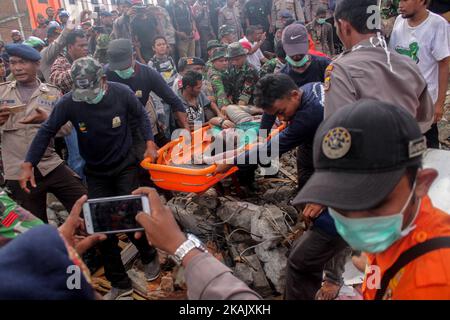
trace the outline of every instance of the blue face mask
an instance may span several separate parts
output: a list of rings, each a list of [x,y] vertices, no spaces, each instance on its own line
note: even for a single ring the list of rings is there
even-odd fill
[[[338,232],[342,237],[353,249],[371,253],[381,252],[384,251],[399,239],[410,233],[416,227],[412,225],[416,217],[420,207],[420,201],[416,213],[409,226],[402,230],[404,213],[410,202],[414,193],[415,187],[415,183],[413,189],[404,206],[400,212],[396,214],[382,217],[360,218],[348,218],[340,214],[331,208],[328,209],[334,221]]]
[[[123,80],[129,79],[133,76],[134,72],[134,68],[132,67],[129,68],[124,70],[115,70],[115,72],[120,78],[125,79]]]
[[[324,24],[326,21],[326,19],[322,18],[318,18],[317,21],[318,24]]]
[[[85,102],[89,104],[98,104],[103,98],[105,94],[105,92],[102,88],[99,93],[95,98],[90,100],[91,99],[87,99]]]
[[[298,68],[303,67],[309,60],[309,55],[305,55],[300,61],[294,61],[291,57],[287,56],[286,57],[286,61],[291,65]]]

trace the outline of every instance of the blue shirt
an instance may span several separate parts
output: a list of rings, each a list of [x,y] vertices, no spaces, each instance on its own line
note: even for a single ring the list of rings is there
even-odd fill
[[[293,118],[289,123],[286,129],[261,148],[254,148],[242,156],[245,156],[248,164],[248,159],[255,159],[261,154],[266,154],[272,158],[272,145],[276,143],[279,145],[279,156],[299,146],[307,156],[300,159],[299,164],[302,168],[312,171],[314,170],[312,156],[312,152],[314,137],[317,130],[323,120],[324,110],[324,89],[322,83],[318,82],[309,83],[299,88],[303,93],[300,104]],[[314,222],[314,226],[321,229],[329,234],[337,235],[334,222],[326,209]],[[276,117],[264,113],[261,125],[261,129],[268,129],[272,128]],[[242,163],[243,159],[238,156],[238,163]]]
[[[108,81],[108,89],[104,97],[99,103],[94,105],[83,102],[73,102],[71,92],[65,95],[58,101],[49,117],[36,134],[26,156],[26,161],[35,166],[39,163],[50,141],[64,124],[70,121],[73,125],[77,133],[79,147],[81,156],[85,160],[87,165],[110,167],[118,164],[125,159],[133,143],[130,119],[137,119],[146,142],[153,139],[150,121],[143,106],[132,91],[125,85]]]

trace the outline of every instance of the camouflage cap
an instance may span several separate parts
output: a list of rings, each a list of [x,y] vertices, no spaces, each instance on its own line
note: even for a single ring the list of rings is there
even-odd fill
[[[239,42],[235,42],[228,45],[227,50],[226,58],[232,58],[244,55],[247,55],[248,51],[242,47],[242,46]]]
[[[217,40],[209,40],[207,43],[207,50],[214,49],[212,48],[222,47],[222,44]]]
[[[91,100],[98,96],[100,92],[101,88],[101,80],[104,74],[103,69],[101,65],[98,61],[91,57],[85,57],[76,60],[73,64],[71,68],[71,75],[73,82],[72,99],[75,101],[82,101]]]
[[[235,33],[236,33],[236,31],[233,26],[227,25],[222,25],[219,29],[218,35],[219,33],[219,39],[220,39],[225,36],[228,35]]]
[[[108,47],[110,40],[110,36],[107,34],[100,34],[97,39],[97,43],[96,48],[99,49],[104,49],[104,50],[108,49]]]
[[[214,50],[210,59],[212,62],[216,60],[221,58],[226,57],[227,51],[227,47],[222,46],[220,47],[219,47]]]

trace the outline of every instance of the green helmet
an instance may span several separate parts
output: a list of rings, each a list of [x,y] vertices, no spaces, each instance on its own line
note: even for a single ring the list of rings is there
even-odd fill
[[[104,74],[103,67],[98,61],[91,57],[85,57],[76,60],[73,64],[71,68],[71,75],[73,82],[73,86],[72,99],[75,101],[86,101],[86,98],[93,99],[99,95],[101,88],[101,80]]]
[[[222,44],[217,40],[209,40],[207,43],[207,50],[214,49],[212,48],[222,47]]]
[[[234,28],[234,27],[227,25],[222,25],[219,29],[218,35],[219,33],[219,39],[222,39],[224,36],[229,35],[237,32],[236,31]]]
[[[219,47],[214,50],[210,59],[211,62],[213,62],[218,59],[225,57],[226,57],[227,53],[227,47],[222,46],[220,47]]]
[[[110,36],[106,34],[100,34],[97,39],[97,43],[96,48],[98,49],[102,49],[106,50],[108,47],[110,40]]]
[[[31,36],[23,43],[34,48],[38,47],[40,46],[45,47],[45,42],[41,39],[37,37],[33,36]]]
[[[242,47],[242,46],[239,42],[235,42],[228,45],[227,50],[226,58],[232,58],[244,55],[247,55],[248,51]]]

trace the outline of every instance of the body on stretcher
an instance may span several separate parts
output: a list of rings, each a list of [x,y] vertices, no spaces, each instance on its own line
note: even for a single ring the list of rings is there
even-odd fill
[[[210,150],[210,147],[213,142],[212,135],[213,129],[211,125],[207,125],[192,132],[190,137],[187,138],[182,136],[168,143],[158,151],[158,158],[153,163],[150,158],[145,159],[141,162],[141,166],[149,172],[152,181],[160,188],[173,191],[201,193],[207,190],[225,178],[236,172],[239,169],[235,166],[223,174],[215,172],[217,166],[213,164],[198,163],[193,155],[202,155],[206,150]],[[277,128],[272,130],[268,136],[267,140],[271,139],[285,128],[285,123]],[[257,142],[253,142],[239,148],[241,152],[251,149]]]

